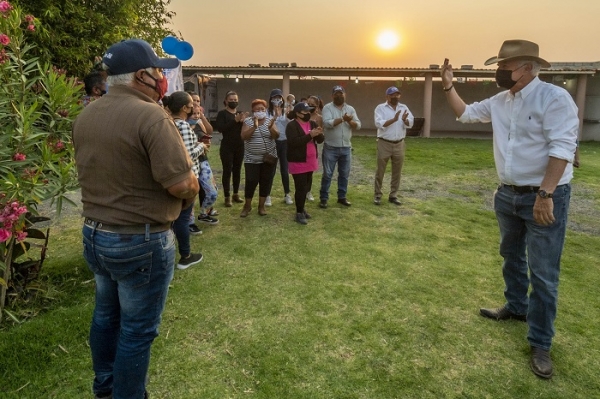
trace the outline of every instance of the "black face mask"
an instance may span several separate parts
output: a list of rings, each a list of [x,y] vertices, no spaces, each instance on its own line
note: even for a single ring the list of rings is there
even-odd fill
[[[227,103],[228,108],[232,109],[236,109],[239,103],[234,101],[232,101]]]
[[[300,119],[304,121],[305,122],[306,122],[310,121],[311,115],[309,114],[300,114]]]
[[[394,106],[396,106],[399,102],[399,98],[396,97],[392,97],[390,100],[390,104]]]
[[[512,80],[512,73],[526,65],[524,64],[514,70],[498,69],[496,70],[495,77],[496,82],[499,87],[507,89],[511,89],[517,82],[517,81]]]
[[[338,106],[344,104],[345,100],[343,96],[335,96],[333,99],[333,103]]]
[[[310,113],[315,113],[316,111],[316,107],[310,107],[309,110]]]

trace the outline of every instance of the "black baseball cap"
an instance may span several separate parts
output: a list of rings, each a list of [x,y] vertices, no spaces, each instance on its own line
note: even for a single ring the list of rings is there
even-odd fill
[[[299,102],[294,106],[293,111],[295,112],[310,111],[310,107],[305,103],[303,102]]]
[[[112,45],[103,56],[102,62],[108,66],[107,75],[118,75],[125,74],[152,67],[157,68],[166,68],[171,69],[176,68],[180,65],[180,61],[176,58],[159,58],[156,53],[146,41],[139,39],[127,39]]]

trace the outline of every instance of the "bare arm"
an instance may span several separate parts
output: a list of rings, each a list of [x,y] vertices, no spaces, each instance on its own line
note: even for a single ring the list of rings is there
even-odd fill
[[[275,122],[275,118],[272,118],[270,123],[269,125],[269,129],[270,135],[272,139],[276,139],[278,138],[280,134],[274,122]]]
[[[213,127],[205,116],[204,113],[200,113],[200,119],[202,122],[203,127],[204,125],[204,133],[208,135],[212,135],[213,131]]]
[[[460,97],[453,86],[453,74],[452,65],[450,64],[448,59],[445,59],[443,65],[441,69],[441,75],[444,92],[446,93],[446,97],[451,108],[457,117],[462,116],[465,111],[466,107],[465,103]]]
[[[258,121],[256,117],[255,117],[251,120],[253,120],[253,124],[249,125],[245,122],[243,123],[241,131],[241,138],[244,140],[249,140],[254,132],[258,127]]]

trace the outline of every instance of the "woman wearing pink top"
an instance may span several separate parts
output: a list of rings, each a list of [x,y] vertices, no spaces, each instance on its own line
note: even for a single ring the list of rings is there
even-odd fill
[[[307,224],[307,219],[311,217],[304,208],[307,194],[311,189],[313,172],[318,169],[318,158],[317,143],[322,143],[324,139],[322,128],[317,126],[315,122],[311,120],[310,108],[305,102],[299,102],[288,115],[294,120],[289,122],[286,128],[286,135],[288,142],[287,150],[288,166],[289,173],[293,176],[295,186],[296,222],[305,225]]]

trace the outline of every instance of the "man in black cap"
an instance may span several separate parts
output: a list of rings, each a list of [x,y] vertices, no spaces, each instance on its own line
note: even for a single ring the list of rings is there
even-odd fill
[[[348,207],[352,204],[347,199],[348,182],[351,166],[352,150],[351,143],[352,131],[361,129],[361,123],[354,108],[346,103],[345,90],[342,86],[334,86],[332,93],[332,102],[325,105],[322,112],[324,135],[324,143],[322,153],[322,161],[323,171],[320,192],[320,207],[324,209],[328,207],[329,191],[336,163],[338,168],[338,179],[337,202]]]
[[[501,236],[500,253],[504,259],[502,272],[505,282],[505,305],[495,309],[479,309],[482,316],[496,320],[512,319],[525,322],[529,325],[528,340],[531,347],[530,365],[533,372],[541,378],[552,378],[553,368],[549,352],[552,343],[557,306],[560,260],[564,244],[573,172],[573,161],[579,125],[576,106],[566,90],[540,80],[537,76],[541,67],[547,68],[551,65],[539,56],[539,45],[525,40],[507,40],[502,45],[498,55],[487,60],[484,65],[497,64],[496,79],[498,86],[507,90],[485,100],[467,106],[459,96],[452,83],[453,69],[446,58],[441,73],[443,88],[450,106],[460,121],[465,123],[492,122],[495,163],[500,183],[494,197],[494,206]]]
[[[83,229],[84,256],[96,281],[96,300],[89,339],[95,376],[93,387],[96,398],[139,399],[146,397],[146,384],[151,344],[156,337],[175,263],[175,243],[171,225],[183,208],[192,204],[199,190],[198,181],[192,171],[192,164],[178,130],[157,102],[167,91],[167,83],[161,68],[176,68],[180,62],[174,58],[159,58],[146,41],[134,39],[120,42],[110,47],[102,59],[108,73],[109,92],[85,108],[73,124],[73,139],[85,219]]]

